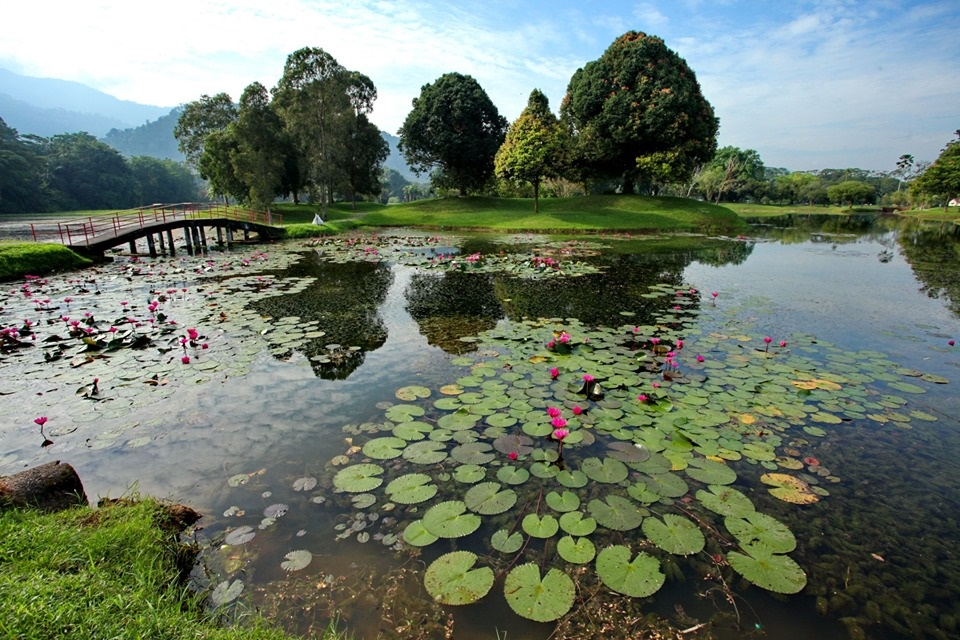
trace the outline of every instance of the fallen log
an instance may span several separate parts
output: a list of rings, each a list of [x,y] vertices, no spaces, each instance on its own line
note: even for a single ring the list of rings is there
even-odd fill
[[[12,508],[34,508],[42,511],[51,512],[88,504],[88,499],[79,477],[75,470],[71,465],[54,461],[7,476],[0,476],[0,510]]]

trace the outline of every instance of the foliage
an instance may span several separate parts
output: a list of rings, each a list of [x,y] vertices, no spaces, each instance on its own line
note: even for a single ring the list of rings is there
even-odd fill
[[[447,73],[433,83],[424,85],[419,96],[413,100],[413,107],[399,130],[400,140],[399,147],[410,166],[418,173],[434,171],[433,182],[436,187],[457,188],[462,196],[481,187],[493,176],[495,155],[503,141],[507,123],[474,77],[457,73]]]
[[[960,197],[960,139],[948,143],[934,163],[927,168],[912,184],[911,190],[920,195],[931,196],[942,198],[945,210],[952,198]]]
[[[726,146],[719,150],[700,177],[700,183],[709,200],[715,200],[718,204],[724,193],[733,192],[733,199],[737,199],[742,190],[753,190],[764,178],[764,166],[758,152],[752,149],[743,150],[732,146]]]
[[[3,569],[0,573],[0,635],[31,640],[70,636],[94,638],[138,638],[281,639],[287,637],[280,631],[267,629],[262,621],[254,617],[246,628],[222,629],[204,613],[201,597],[185,589],[179,580],[182,549],[175,543],[174,534],[162,525],[170,519],[163,506],[151,499],[134,503],[126,501],[107,505],[95,510],[80,508],[55,514],[9,511],[0,514],[0,553]]]
[[[876,195],[875,187],[865,182],[853,180],[848,180],[832,186],[827,189],[828,196],[831,201],[839,204],[848,203],[851,208],[856,204],[871,203],[875,201]]]
[[[17,213],[43,210],[45,206],[42,194],[43,184],[44,163],[35,138],[22,136],[14,129],[10,127],[0,117],[0,213]]]
[[[28,274],[33,275],[46,275],[50,273],[75,269],[91,264],[90,260],[82,257],[66,247],[58,244],[25,243],[5,244],[0,243],[0,281],[16,279]]]
[[[199,169],[200,159],[204,152],[208,134],[224,130],[237,119],[237,110],[229,95],[225,93],[219,93],[211,96],[205,94],[198,100],[184,105],[174,129],[174,136],[177,140],[180,151],[186,155],[188,164]]]
[[[245,89],[241,97],[237,121],[231,124],[233,137],[238,145],[231,161],[236,174],[248,189],[243,200],[259,210],[268,211],[273,200],[280,190],[284,167],[283,162],[283,123],[271,102],[268,90],[260,82],[254,82]]]
[[[189,202],[197,200],[199,195],[196,176],[183,164],[170,160],[147,156],[135,156],[128,161],[138,187],[137,191],[139,204]]]
[[[694,73],[680,57],[666,46],[662,39],[632,31],[616,39],[600,58],[577,70],[571,78],[560,113],[574,139],[574,162],[582,164],[595,175],[605,177],[624,176],[623,192],[630,193],[634,178],[649,181],[662,178],[664,163],[669,166],[671,182],[691,173],[696,164],[708,161],[715,153],[718,124],[711,106],[702,94]]]
[[[47,154],[47,178],[51,196],[59,209],[76,209],[127,208],[136,204],[137,185],[132,170],[119,152],[86,133],[59,134],[50,138]]]
[[[503,144],[495,155],[495,170],[498,177],[502,179],[530,182],[534,190],[534,211],[539,213],[539,202],[540,182],[546,177],[555,177],[559,175],[562,162],[564,148],[562,131],[556,117],[550,112],[548,100],[543,93],[536,89],[531,92],[527,105],[516,121],[510,126]]]

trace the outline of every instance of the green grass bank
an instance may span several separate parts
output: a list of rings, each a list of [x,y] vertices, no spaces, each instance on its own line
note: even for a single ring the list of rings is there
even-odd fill
[[[80,507],[52,514],[15,510],[0,512],[0,637],[27,640],[48,640],[58,638],[95,638],[172,640],[186,638],[217,640],[286,640],[288,636],[255,617],[246,618],[243,626],[223,627],[204,609],[200,596],[190,591],[179,578],[184,563],[191,564],[193,555],[177,542],[168,509],[152,499],[122,501],[95,509]],[[324,638],[331,640],[337,635],[328,633]]]
[[[90,260],[79,255],[68,248],[58,244],[36,243],[0,243],[0,281],[20,278],[27,274],[42,276],[56,272],[81,268],[93,264]]]

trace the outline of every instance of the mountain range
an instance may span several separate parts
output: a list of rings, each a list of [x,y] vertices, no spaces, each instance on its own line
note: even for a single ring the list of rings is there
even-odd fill
[[[78,82],[57,79],[26,76],[0,68],[0,116],[6,124],[21,133],[47,137],[58,134],[84,131],[97,137],[127,156],[144,155],[181,161],[185,158],[178,148],[173,131],[180,113],[180,107],[163,107],[122,100]],[[398,137],[385,132],[380,132],[390,146],[390,155],[384,165],[395,170],[409,181],[418,180],[397,150]]]

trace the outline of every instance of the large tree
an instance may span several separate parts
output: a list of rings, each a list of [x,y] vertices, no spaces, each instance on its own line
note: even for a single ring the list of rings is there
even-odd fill
[[[179,203],[195,201],[198,197],[197,178],[184,164],[171,160],[148,156],[135,156],[129,159],[130,168],[137,182],[138,203],[145,206],[154,203]]]
[[[661,38],[631,31],[616,39],[600,58],[577,70],[571,79],[561,109],[561,115],[575,141],[575,161],[598,176],[609,177],[622,176],[624,191],[631,191],[634,179],[680,182],[692,173],[695,167],[710,160],[715,153],[718,122],[711,105],[703,96],[695,75],[683,59],[665,45]]]
[[[867,182],[856,180],[846,180],[835,185],[828,187],[827,192],[829,199],[840,204],[848,203],[851,209],[855,204],[872,203],[876,200],[876,188]]]
[[[564,138],[558,120],[550,110],[548,98],[539,89],[534,89],[530,94],[527,105],[518,118],[510,127],[503,143],[495,156],[495,169],[498,177],[508,180],[528,182],[533,186],[534,194],[535,212],[540,211],[538,206],[540,183],[544,178],[558,176],[563,163],[564,151]]]
[[[232,161],[236,175],[247,187],[246,202],[262,210],[268,210],[276,195],[281,191],[284,166],[283,123],[271,103],[269,91],[260,82],[254,82],[245,89],[241,97],[238,119],[231,125],[237,146]]]
[[[435,186],[457,188],[461,195],[482,187],[490,180],[494,171],[494,157],[503,142],[507,123],[478,82],[470,76],[457,73],[447,73],[433,83],[424,85],[419,96],[413,100],[412,109],[398,132],[400,139],[398,147],[411,167],[419,174],[433,171]]]
[[[274,92],[287,128],[298,140],[303,165],[315,194],[319,198],[323,217],[333,194],[334,188],[347,182],[344,161],[351,155],[350,146],[353,132],[357,131],[357,120],[360,115],[368,114],[376,97],[376,90],[369,78],[361,74],[347,70],[323,49],[307,47],[288,55],[282,78]]]
[[[951,199],[960,197],[960,129],[956,134],[958,139],[950,141],[941,152],[940,156],[915,179],[911,185],[911,190],[922,196],[933,196],[942,198],[946,210]]]
[[[62,210],[99,209],[119,209],[131,207],[137,204],[137,184],[129,165],[119,152],[86,132],[55,135],[50,139],[47,160],[48,184],[57,207]]]
[[[0,213],[15,213],[44,211],[43,185],[44,161],[41,154],[42,146],[38,140],[20,136],[16,129],[9,127],[0,117]]]
[[[211,133],[224,130],[237,119],[237,109],[229,95],[224,92],[211,96],[205,94],[198,100],[184,105],[174,130],[174,136],[177,140],[180,151],[186,155],[188,164],[199,168],[200,159],[204,152],[207,136]]]

